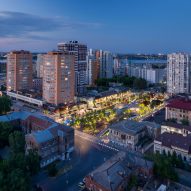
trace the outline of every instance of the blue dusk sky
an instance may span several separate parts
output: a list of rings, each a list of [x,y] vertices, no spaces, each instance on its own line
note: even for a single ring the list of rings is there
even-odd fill
[[[95,48],[107,50],[117,53],[166,53],[180,51],[191,52],[191,0],[0,0],[0,51],[8,51],[14,49],[25,49],[33,51],[46,51],[56,49],[57,42],[62,42],[70,40],[77,40],[87,44],[89,48]]]

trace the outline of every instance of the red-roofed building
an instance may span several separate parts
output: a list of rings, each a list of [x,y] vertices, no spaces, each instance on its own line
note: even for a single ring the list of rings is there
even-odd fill
[[[176,98],[172,100],[167,104],[166,109],[166,120],[171,119],[177,119],[178,124],[179,123],[184,119],[188,120],[191,125],[191,100],[186,98]]]

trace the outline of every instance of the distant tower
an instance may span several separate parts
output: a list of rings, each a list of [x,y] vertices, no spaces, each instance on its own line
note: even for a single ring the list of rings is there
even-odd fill
[[[58,43],[58,50],[61,51],[69,52],[74,54],[75,56],[75,94],[78,95],[84,95],[86,91],[87,81],[87,45],[83,44],[81,44],[77,41],[70,41],[68,42],[62,43]]]
[[[111,53],[107,51],[105,51],[99,50],[99,64],[100,72],[99,77],[102,78],[112,78],[113,76],[113,72],[114,62],[112,53]]]
[[[9,91],[14,90],[12,91],[25,90],[30,90],[32,87],[32,75],[33,71],[32,64],[32,54],[28,51],[20,50],[22,51],[14,51],[10,52],[7,56],[7,90]]]
[[[167,92],[172,94],[185,93],[191,93],[191,56],[187,54],[181,53],[172,53],[174,54],[169,54],[167,58]]]
[[[100,60],[96,59],[96,51],[91,49],[88,51],[87,62],[87,83],[90,87],[91,86],[95,85],[95,81],[98,79],[99,75],[99,61]]]

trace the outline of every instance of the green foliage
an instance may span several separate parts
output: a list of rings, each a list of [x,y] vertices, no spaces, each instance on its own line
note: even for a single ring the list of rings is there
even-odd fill
[[[135,175],[131,175],[129,179],[128,186],[127,185],[127,190],[131,190],[135,185],[136,187],[138,183],[137,178]]]
[[[109,81],[112,79],[101,78],[99,80],[98,78],[95,82],[97,86],[109,86]]]
[[[40,168],[40,164],[39,159],[37,152],[33,151],[29,151],[28,155],[25,155],[25,148],[24,150],[25,144],[25,140],[24,135],[21,133],[23,132],[15,131],[9,134],[9,141],[11,152],[11,154],[8,160],[0,160],[0,190],[5,191],[19,190],[20,191],[27,191],[31,190],[31,181],[30,177],[38,172]]]
[[[184,125],[188,126],[189,124],[189,123],[188,119],[182,119],[181,121],[182,125]]]
[[[177,122],[177,119],[175,118],[170,118],[172,119],[167,119],[167,121],[175,123]]]
[[[26,162],[26,167],[29,171],[31,175],[37,174],[39,172],[40,168],[40,159],[38,154],[37,151],[29,150],[27,155],[26,156],[25,160]]]
[[[147,86],[147,81],[144,79],[140,78],[136,78],[134,81],[134,85],[133,83],[134,87],[134,88],[139,89],[145,89]]]
[[[96,128],[98,123],[103,123],[101,124],[108,123],[114,119],[116,115],[114,111],[111,109],[104,110],[103,108],[103,110],[95,111],[88,113],[84,116],[81,118],[76,118],[76,120],[74,122],[74,126],[78,128],[81,127],[87,132],[95,133],[97,132],[97,128]]]
[[[58,172],[58,170],[54,162],[52,165],[51,163],[48,167],[48,175],[52,177],[56,176],[56,175]]]
[[[0,96],[0,115],[5,114],[11,110],[11,106],[12,104],[10,99],[6,96],[2,96],[1,98]]]
[[[2,84],[0,90],[2,91],[6,91],[6,87],[3,85]]]
[[[153,108],[160,105],[161,103],[162,105],[162,101],[158,100],[152,100],[150,104],[150,107]]]
[[[1,148],[9,144],[9,136],[10,134],[13,130],[13,128],[10,123],[4,122],[0,122],[0,148]]]
[[[146,80],[145,80],[141,78],[132,77],[126,76],[119,77],[115,76],[116,77],[105,79],[107,78],[101,78],[96,80],[95,82],[97,86],[103,86],[107,87],[109,86],[109,82],[122,83],[123,85],[131,88],[134,87],[138,89],[143,89],[147,87],[147,83]]]
[[[30,180],[29,175],[24,172],[23,170],[19,169],[16,169],[12,170],[8,176],[9,181],[10,179],[8,186],[9,184],[9,189],[12,190],[27,191],[30,189],[30,185],[29,180]]]
[[[17,153],[24,153],[25,147],[25,139],[23,133],[19,131],[15,131],[9,135],[9,143],[12,153],[16,154]]]
[[[154,155],[154,174],[158,177],[164,179],[169,179],[175,181],[177,181],[178,177],[178,176],[173,167],[172,161],[171,158],[167,157],[166,153],[165,155],[161,155],[157,153],[157,154]]]

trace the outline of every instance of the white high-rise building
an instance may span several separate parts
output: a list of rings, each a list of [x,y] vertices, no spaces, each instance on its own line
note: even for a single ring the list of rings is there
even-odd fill
[[[38,54],[37,57],[37,62],[36,66],[37,76],[38,78],[42,78],[43,76],[43,54]]]
[[[104,51],[100,50],[100,59],[99,57],[100,61],[100,78],[112,78],[113,76],[113,71],[114,63],[113,54],[107,51]]]
[[[169,54],[167,58],[167,92],[172,94],[185,93],[191,93],[191,57],[189,54],[181,53],[172,53],[174,54]]]

